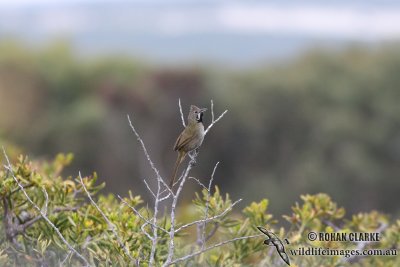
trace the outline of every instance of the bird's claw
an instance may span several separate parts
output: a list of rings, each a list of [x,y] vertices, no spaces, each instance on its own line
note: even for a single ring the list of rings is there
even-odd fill
[[[196,159],[196,158],[198,154],[198,149],[196,149],[188,153],[189,156],[191,160],[191,164],[194,166],[195,166],[197,162]]]

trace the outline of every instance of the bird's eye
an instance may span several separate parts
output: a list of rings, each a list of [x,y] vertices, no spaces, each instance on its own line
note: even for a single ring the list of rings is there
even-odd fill
[[[199,111],[195,111],[195,114],[199,113],[197,112]]]

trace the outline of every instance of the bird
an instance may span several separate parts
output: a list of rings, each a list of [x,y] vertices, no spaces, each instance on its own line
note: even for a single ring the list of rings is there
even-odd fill
[[[194,105],[191,105],[188,117],[188,122],[185,128],[178,137],[175,143],[174,147],[174,151],[177,151],[178,153],[177,159],[174,168],[173,173],[170,180],[170,188],[172,188],[175,180],[179,165],[181,164],[187,154],[191,151],[198,149],[201,145],[204,139],[205,133],[203,122],[203,113],[208,109],[204,108],[200,108]]]

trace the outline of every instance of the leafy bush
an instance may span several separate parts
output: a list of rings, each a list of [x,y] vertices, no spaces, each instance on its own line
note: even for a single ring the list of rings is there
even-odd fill
[[[128,193],[127,197],[119,199],[111,195],[98,194],[105,184],[96,185],[97,173],[87,177],[63,177],[62,172],[64,167],[71,163],[73,156],[60,154],[52,162],[40,161],[31,161],[25,156],[14,157],[12,171],[6,166],[0,172],[0,189],[2,221],[0,228],[0,266],[80,266],[85,263],[67,247],[66,241],[93,266],[148,266],[153,242],[146,234],[152,235],[153,227],[149,222],[145,223],[144,219],[150,220],[155,211],[149,208],[140,197]],[[327,194],[305,195],[301,196],[301,203],[296,203],[292,208],[292,214],[283,217],[290,224],[286,231],[269,212],[267,199],[252,203],[241,211],[228,212],[235,206],[229,195],[222,193],[221,188],[215,187],[211,196],[206,188],[196,194],[192,203],[179,208],[178,217],[174,225],[175,229],[203,217],[206,209],[210,218],[217,217],[205,225],[205,236],[202,244],[200,236],[204,225],[201,221],[185,228],[174,236],[175,248],[173,260],[200,251],[204,251],[175,264],[181,266],[182,262],[189,266],[286,266],[273,247],[268,247],[263,244],[266,237],[257,230],[256,226],[262,226],[273,232],[283,240],[287,238],[290,244],[284,246],[293,266],[400,266],[400,258],[394,255],[384,256],[347,257],[343,255],[331,257],[293,256],[288,251],[301,247],[321,247],[333,249],[398,249],[400,242],[400,220],[392,221],[385,215],[375,211],[345,217],[345,209],[336,205]],[[307,234],[311,232],[381,232],[381,242],[324,242],[307,240]],[[158,213],[157,230],[158,239],[154,257],[154,266],[162,266],[167,260],[170,238],[168,231],[171,227],[171,217],[167,211]],[[97,196],[96,203],[108,220],[99,211],[88,199],[85,189],[93,196]],[[51,221],[65,239],[60,238],[55,229],[44,218],[43,214]],[[37,210],[27,199],[27,195],[41,209]],[[24,187],[22,191],[15,179]]]

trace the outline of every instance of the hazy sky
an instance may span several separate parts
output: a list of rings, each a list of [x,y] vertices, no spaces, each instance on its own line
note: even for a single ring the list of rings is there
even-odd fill
[[[44,12],[43,18],[38,18],[38,26],[60,32],[73,33],[87,27],[92,27],[97,22],[91,21],[93,17],[87,17],[79,11],[79,7],[96,3],[107,3],[115,6],[131,3],[131,7],[142,9],[144,4],[147,8],[151,7],[153,12],[146,10],[147,17],[139,16],[134,13],[128,14],[121,8],[121,17],[130,16],[130,20],[137,24],[136,30],[141,28],[150,32],[155,31],[160,34],[171,35],[180,35],[195,32],[207,32],[224,31],[229,33],[264,34],[299,34],[308,36],[342,38],[369,39],[386,39],[399,38],[400,32],[400,1],[373,1],[369,0],[359,1],[288,1],[240,1],[160,0],[133,0],[129,1],[117,0],[16,0],[0,0],[0,7],[23,8],[30,7],[37,8],[52,7],[54,16]],[[68,10],[62,11],[65,6],[74,6],[78,12]],[[0,26],[9,26],[4,18]],[[112,21],[110,26],[114,25],[118,28],[118,23]],[[49,25],[43,25],[47,20]],[[15,23],[10,19],[9,24]],[[161,7],[162,11],[156,11]],[[135,26],[131,26],[134,31]]]
[[[231,1],[213,0],[40,0],[0,0],[0,34],[30,40],[41,41],[66,36],[76,45],[89,51],[113,51],[118,50],[138,53],[155,57],[168,57],[174,59],[180,56],[197,58],[237,57],[244,52],[256,59],[264,55],[282,55],[303,46],[326,40],[329,44],[346,41],[375,42],[400,40],[400,0],[362,0],[356,1],[334,0],[328,1],[318,0],[272,0],[268,1],[254,0]]]

